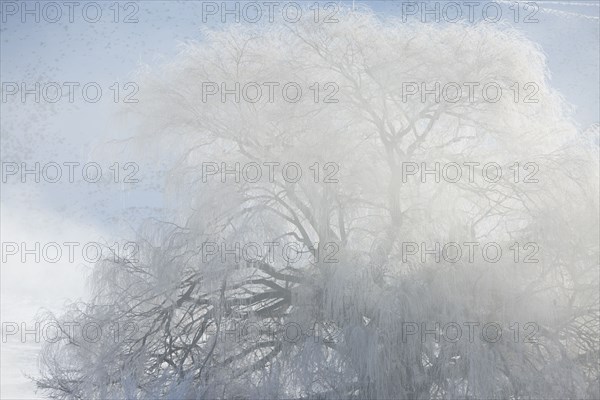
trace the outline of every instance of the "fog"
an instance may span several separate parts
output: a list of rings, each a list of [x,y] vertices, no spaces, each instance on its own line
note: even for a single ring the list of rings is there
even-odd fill
[[[2,124],[1,397],[76,399],[454,399],[599,398],[599,137],[599,4],[595,2],[462,3],[370,2],[140,2],[104,3],[2,3]]]

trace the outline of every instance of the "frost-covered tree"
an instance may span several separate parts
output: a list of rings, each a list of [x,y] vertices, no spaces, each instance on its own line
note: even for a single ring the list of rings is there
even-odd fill
[[[382,21],[367,12],[345,11],[337,23],[269,24],[268,26],[230,26],[205,32],[201,41],[185,45],[174,61],[157,69],[145,69],[139,105],[133,110],[141,119],[137,145],[180,161],[173,168],[168,186],[178,213],[173,223],[151,224],[142,231],[139,260],[118,259],[97,264],[89,303],[75,304],[61,320],[98,323],[112,333],[118,323],[118,338],[105,334],[96,342],[72,335],[69,339],[46,345],[40,360],[42,376],[37,386],[54,398],[306,399],[598,398],[598,144],[587,141],[570,118],[563,99],[551,87],[542,50],[506,26],[450,24],[445,26]],[[504,251],[497,263],[481,257],[481,246],[475,249],[473,262],[465,254],[455,263],[449,255],[412,252],[414,243],[435,249],[435,243],[496,243]],[[430,173],[423,183],[419,173],[452,162],[462,166],[463,177],[454,182],[454,169],[438,182]],[[272,251],[234,258],[228,251],[246,243],[273,243]],[[238,180],[230,173],[223,183],[219,172],[222,162],[229,168],[261,165],[263,177],[255,178],[254,169]],[[421,82],[431,89],[454,81],[464,91],[456,98],[456,85],[448,85],[438,102],[433,94],[421,97]],[[497,341],[493,332],[482,338],[482,324],[493,322],[502,327],[502,337]],[[304,176],[294,183],[295,171],[281,169],[286,163],[298,163]],[[232,93],[221,98],[221,82],[228,90],[240,82],[240,101]],[[503,175],[496,179],[485,163],[498,163]],[[292,260],[280,251],[284,245],[300,251]],[[486,83],[498,83],[503,95],[496,101],[495,87],[482,91]],[[299,101],[290,101],[299,86],[303,91]],[[457,324],[463,335],[456,340]],[[475,337],[469,340],[470,323]]]

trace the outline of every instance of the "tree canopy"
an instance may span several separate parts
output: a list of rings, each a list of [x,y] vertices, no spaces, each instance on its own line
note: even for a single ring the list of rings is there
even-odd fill
[[[425,399],[448,398],[598,398],[598,240],[598,147],[581,136],[562,97],[549,85],[548,69],[541,49],[508,27],[485,24],[412,24],[380,19],[365,11],[345,11],[335,23],[304,21],[292,24],[240,25],[205,31],[200,41],[186,44],[172,62],[140,71],[140,102],[130,110],[141,121],[135,137],[140,147],[177,160],[169,176],[169,194],[179,214],[170,223],[150,223],[141,230],[139,260],[107,259],[95,266],[90,301],[73,305],[60,320],[126,327],[117,341],[113,334],[92,342],[76,336],[44,346],[38,387],[54,398],[162,398]],[[250,243],[262,246],[260,256],[231,256]],[[457,260],[443,251],[446,243],[458,244],[463,256]],[[502,250],[501,258],[486,257],[481,248],[490,243]],[[422,96],[422,89],[434,89],[438,83],[446,94]],[[482,328],[489,322],[502,327],[502,337]],[[223,164],[231,170],[237,165],[247,173],[221,175]],[[280,251],[286,244],[295,257]],[[473,248],[473,261],[463,252]],[[263,174],[254,180],[257,164]]]

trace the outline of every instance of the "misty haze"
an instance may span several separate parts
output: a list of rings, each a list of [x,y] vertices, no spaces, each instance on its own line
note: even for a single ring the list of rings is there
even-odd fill
[[[599,26],[598,1],[366,2],[221,2],[195,1],[1,2],[2,136],[1,399],[10,399],[420,399],[600,399]]]

